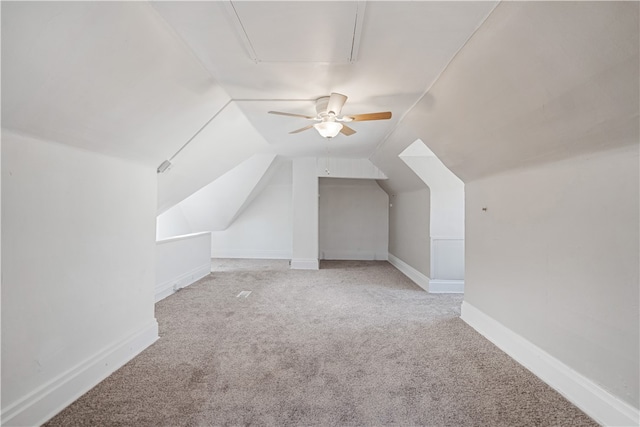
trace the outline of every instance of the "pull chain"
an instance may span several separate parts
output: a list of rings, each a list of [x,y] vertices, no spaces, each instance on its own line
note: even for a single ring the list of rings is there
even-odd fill
[[[325,159],[325,172],[328,177],[330,175],[329,164],[329,141],[330,140],[326,139],[326,154],[327,152]]]

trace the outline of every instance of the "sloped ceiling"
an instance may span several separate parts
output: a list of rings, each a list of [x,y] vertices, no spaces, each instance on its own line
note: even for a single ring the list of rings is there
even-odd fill
[[[164,159],[172,159],[173,168],[159,177],[159,210],[164,210],[220,176],[256,152],[269,152],[286,156],[369,157],[402,116],[410,109],[492,10],[496,2],[211,2],[2,2],[2,126],[7,129],[109,155],[130,159],[156,168]],[[357,134],[328,142],[312,130],[294,136],[287,133],[308,123],[295,118],[267,115],[269,109],[314,114],[314,100],[335,91],[350,96],[342,112],[349,114],[392,110],[393,118],[387,121],[352,123]],[[208,126],[173,160],[174,155],[211,120]]]
[[[250,124],[246,118],[235,104],[231,103],[221,110],[214,120],[204,127],[172,160],[173,164],[170,170],[158,175],[158,213],[161,213],[212,182],[255,154],[266,152],[268,144]]]
[[[405,148],[418,139],[417,135],[408,125],[400,124],[378,148],[371,157],[370,160],[388,176],[388,180],[378,181],[379,185],[390,195],[396,194],[402,192],[419,190],[426,188],[426,184],[403,162],[399,155]]]
[[[2,126],[19,132],[101,153],[129,159],[155,167],[171,156],[217,111],[228,101],[228,96],[211,75],[157,15],[148,3],[141,2],[2,2]]]
[[[170,221],[178,215],[182,215],[187,223],[190,231],[184,233],[200,231],[221,231],[227,229],[242,212],[263,189],[279,163],[274,154],[256,154],[238,165],[231,170],[160,215],[157,221]],[[159,238],[172,237],[162,234],[164,227],[158,227]]]
[[[528,164],[638,142],[638,2],[499,2],[412,2],[394,1],[350,2],[215,2],[2,2],[2,126],[12,130],[155,166],[172,156],[216,114],[210,128],[175,158],[174,168],[158,180],[166,207],[199,189],[257,151],[290,156],[368,157],[391,178],[384,184],[389,191],[415,188],[420,182],[396,156],[419,137],[464,181]],[[305,126],[305,120],[266,114],[271,109],[313,115],[314,100],[335,91],[350,96],[343,110],[346,114],[391,110],[394,118],[387,121],[353,123],[356,135],[325,141],[313,130],[290,136],[287,132]],[[350,30],[353,58],[344,59]],[[312,25],[307,23],[301,16],[317,18]],[[287,17],[276,21],[268,16]]]
[[[496,5],[492,2],[381,2],[365,2],[335,2],[154,2],[153,5],[233,98],[252,124],[278,154],[292,156],[326,156],[328,150],[330,156],[368,157],[398,121],[419,98]],[[312,130],[293,135],[287,133],[307,125],[306,120],[266,114],[271,110],[315,115],[314,100],[332,92],[344,93],[349,98],[343,110],[345,114],[392,111],[394,117],[388,121],[352,123],[357,134],[347,137],[342,135],[328,142]],[[310,53],[317,49],[323,52],[351,41],[343,35],[347,30],[353,32],[354,22],[363,13],[356,60],[350,63],[336,55],[334,62],[325,62],[302,50],[299,46],[306,46]],[[271,47],[282,54],[265,54],[266,60],[255,61],[243,38],[244,31],[250,40],[261,39],[279,40]],[[311,18],[313,25],[300,26]]]
[[[499,5],[425,96],[407,116],[403,124],[411,127],[448,167],[466,182],[484,176],[515,168],[639,142],[639,74],[639,2],[504,2]]]

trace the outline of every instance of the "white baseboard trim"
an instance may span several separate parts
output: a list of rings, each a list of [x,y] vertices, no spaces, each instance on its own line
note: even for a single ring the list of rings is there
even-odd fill
[[[292,255],[291,251],[281,250],[236,250],[238,251],[230,250],[219,250],[212,247],[211,258],[229,258],[252,259],[291,259]]]
[[[409,265],[397,257],[390,253],[388,255],[388,262],[390,263],[406,276],[423,289],[429,293],[429,287],[430,279],[425,275]]]
[[[605,426],[638,426],[640,421],[640,414],[638,410],[613,395],[546,352],[465,301],[462,305],[461,318],[468,324],[507,354],[525,367],[583,411],[597,422]]]
[[[328,260],[387,260],[388,256],[387,252],[361,251],[354,251],[326,250],[321,252],[321,259]]]
[[[464,293],[464,280],[452,280],[434,279],[430,279],[429,283],[429,287],[428,291],[431,293]]]
[[[291,269],[314,270],[319,270],[319,259],[292,259],[290,265]]]
[[[154,318],[152,321],[120,340],[113,343],[25,396],[19,400],[2,409],[1,424],[6,425],[33,426],[41,425],[50,419],[78,398],[125,364],[158,339],[158,324]]]
[[[211,262],[208,262],[178,276],[165,281],[157,285],[155,289],[155,302],[157,302],[176,292],[176,291],[192,284],[211,273]]]

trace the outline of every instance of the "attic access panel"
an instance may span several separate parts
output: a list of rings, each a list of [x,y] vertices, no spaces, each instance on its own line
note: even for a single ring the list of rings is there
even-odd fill
[[[251,58],[256,62],[298,62],[343,63],[355,62],[360,41],[365,5],[365,1],[309,2],[305,1],[299,2],[288,1],[276,2],[254,1],[228,1],[227,8]]]

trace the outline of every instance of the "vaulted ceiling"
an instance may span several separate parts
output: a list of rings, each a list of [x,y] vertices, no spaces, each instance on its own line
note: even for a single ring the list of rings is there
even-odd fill
[[[638,2],[452,2],[354,1],[322,2],[216,1],[212,2],[2,2],[2,127],[109,155],[127,158],[156,168],[164,159],[174,158],[171,173],[159,176],[162,203],[168,206],[201,188],[255,153],[301,156],[370,157],[389,177],[389,188],[394,191],[418,187],[419,181],[396,156],[419,137],[464,181],[512,168],[638,141],[639,94]],[[314,99],[336,91],[348,96],[344,114],[392,111],[392,120],[351,123],[357,134],[324,140],[312,129],[292,136],[288,132],[308,124],[304,119],[266,114],[271,110],[314,115]]]
[[[421,96],[496,5],[491,2],[461,3],[433,2],[206,2],[200,3],[164,2],[154,3],[154,7],[191,49],[240,107],[249,120],[278,153],[297,155],[323,154],[328,149],[334,155],[368,157],[398,121]],[[351,124],[358,133],[349,137],[340,137],[328,143],[313,130],[293,135],[287,133],[308,124],[305,120],[265,114],[271,110],[315,115],[314,100],[337,91],[350,97],[342,112],[349,114],[383,111],[393,111],[393,120]]]

